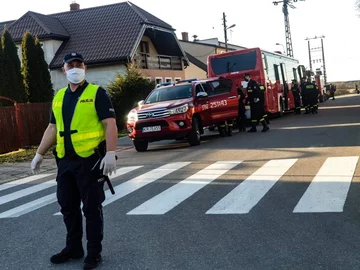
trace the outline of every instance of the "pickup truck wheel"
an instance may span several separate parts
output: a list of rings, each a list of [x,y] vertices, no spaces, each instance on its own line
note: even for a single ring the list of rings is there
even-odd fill
[[[199,121],[195,116],[192,121],[192,129],[189,135],[188,140],[188,141],[191,146],[195,146],[200,144],[201,142],[201,138],[199,126]]]
[[[148,147],[148,141],[146,141],[134,140],[133,142],[135,149],[139,152],[143,152],[147,151]]]

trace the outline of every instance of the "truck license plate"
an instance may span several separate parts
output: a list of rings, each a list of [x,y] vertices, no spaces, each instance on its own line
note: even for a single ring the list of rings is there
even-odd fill
[[[161,126],[152,126],[148,127],[143,127],[142,131],[143,133],[150,132],[154,132],[161,131]]]

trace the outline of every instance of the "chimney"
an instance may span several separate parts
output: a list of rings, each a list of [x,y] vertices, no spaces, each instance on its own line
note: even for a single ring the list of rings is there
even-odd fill
[[[189,41],[188,34],[188,32],[183,32],[181,33],[182,35],[182,40],[185,41]]]
[[[70,4],[70,11],[80,10],[78,9],[80,9],[80,5],[74,1]]]

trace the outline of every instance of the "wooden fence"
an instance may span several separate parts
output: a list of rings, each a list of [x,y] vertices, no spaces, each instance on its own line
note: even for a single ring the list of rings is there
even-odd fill
[[[51,107],[51,103],[32,103],[30,104],[17,104],[18,113],[15,106],[4,107],[0,107],[0,154],[18,150],[18,149],[39,144],[41,140],[43,133],[48,125]]]

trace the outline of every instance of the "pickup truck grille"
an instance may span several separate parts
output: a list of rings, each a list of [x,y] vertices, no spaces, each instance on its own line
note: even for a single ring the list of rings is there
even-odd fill
[[[170,116],[167,110],[165,109],[157,109],[159,110],[143,111],[138,113],[138,119],[140,120],[156,118],[161,118]]]

